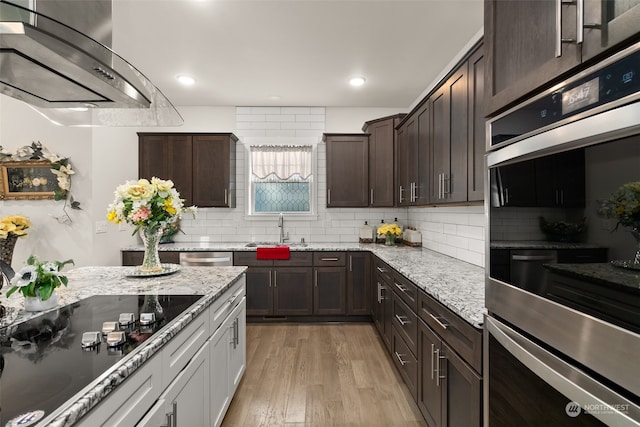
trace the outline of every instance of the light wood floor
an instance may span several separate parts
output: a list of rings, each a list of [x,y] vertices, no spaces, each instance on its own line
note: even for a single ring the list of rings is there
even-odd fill
[[[427,426],[386,352],[373,324],[247,324],[247,370],[222,425],[223,427],[240,426],[252,427],[267,426]]]

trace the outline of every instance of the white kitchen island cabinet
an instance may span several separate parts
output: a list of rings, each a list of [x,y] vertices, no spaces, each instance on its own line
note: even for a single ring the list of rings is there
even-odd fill
[[[245,370],[246,358],[246,290],[245,267],[183,267],[178,274],[143,280],[125,277],[127,267],[83,267],[68,272],[70,286],[61,290],[61,304],[72,304],[94,295],[137,295],[158,295],[167,298],[193,295],[195,302],[146,340],[138,347],[86,386],[43,420],[43,425],[59,427],[77,426],[86,427],[112,426],[117,427],[148,426],[207,426],[220,425]],[[37,314],[14,308],[8,324],[2,331],[7,334],[15,332],[23,322],[37,318]]]

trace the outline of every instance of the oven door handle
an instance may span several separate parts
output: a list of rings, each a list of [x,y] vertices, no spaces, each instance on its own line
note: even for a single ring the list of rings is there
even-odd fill
[[[515,261],[532,261],[530,262],[539,261],[555,261],[556,258],[554,256],[542,255],[513,255],[512,254],[511,259]]]
[[[585,373],[544,349],[494,318],[486,317],[486,330],[492,336],[512,355],[533,372],[558,391],[573,401],[579,404],[581,408],[587,407],[606,408],[611,409],[590,414],[608,425],[640,427],[640,406],[596,381]],[[624,412],[620,412],[619,408],[625,408]]]

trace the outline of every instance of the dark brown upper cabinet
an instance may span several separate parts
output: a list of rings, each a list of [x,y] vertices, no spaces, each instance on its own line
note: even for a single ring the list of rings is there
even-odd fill
[[[469,76],[468,81],[469,110],[468,119],[468,152],[467,156],[468,172],[467,197],[467,201],[480,201],[484,200],[484,182],[487,169],[485,165],[486,142],[485,119],[484,115],[485,107],[485,95],[484,91],[485,81],[485,62],[484,49],[480,48],[470,56],[468,63],[468,72]]]
[[[235,148],[237,137],[230,133],[139,133],[139,177],[149,179],[154,176],[172,181],[187,205],[195,205],[201,207],[235,207],[235,165],[236,161]]]
[[[327,184],[326,195],[327,207],[367,207],[369,203],[369,188],[368,184],[369,176],[368,150],[369,134],[323,134],[323,140],[326,144],[327,158],[326,162]]]
[[[405,115],[399,114],[365,122],[362,128],[363,132],[369,134],[369,206],[374,207],[391,207],[395,205],[395,175],[396,135],[395,128],[399,122]]]
[[[487,106],[486,115],[492,116],[532,92],[550,86],[579,65],[614,47],[622,47],[638,39],[640,32],[640,4],[623,0],[580,0],[573,2],[554,0],[521,0],[515,1],[485,0],[485,39],[488,69],[486,83]],[[583,3],[584,9],[582,25],[578,28],[580,7]]]

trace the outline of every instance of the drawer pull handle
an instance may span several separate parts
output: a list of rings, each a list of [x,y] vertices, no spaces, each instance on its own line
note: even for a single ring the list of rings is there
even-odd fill
[[[433,381],[434,377],[434,362],[435,346],[432,342],[431,347],[431,378]]]
[[[339,258],[335,257],[331,258],[321,258],[321,261],[339,261]]]
[[[407,293],[408,289],[406,286],[399,284],[395,282],[394,283],[394,284],[398,289],[404,293]]]
[[[388,271],[385,269],[380,267],[376,267],[379,272],[381,273],[385,273]]]
[[[448,328],[449,324],[445,323],[440,319],[442,318],[437,317],[431,313],[425,310],[424,310],[437,324],[445,330]]]
[[[401,326],[406,326],[404,325],[410,324],[410,322],[405,320],[403,320],[407,318],[403,316],[400,316],[396,314],[395,317],[397,319]]]
[[[403,354],[399,354],[398,352],[394,352],[401,365],[403,366],[408,362],[404,360],[402,358]]]

